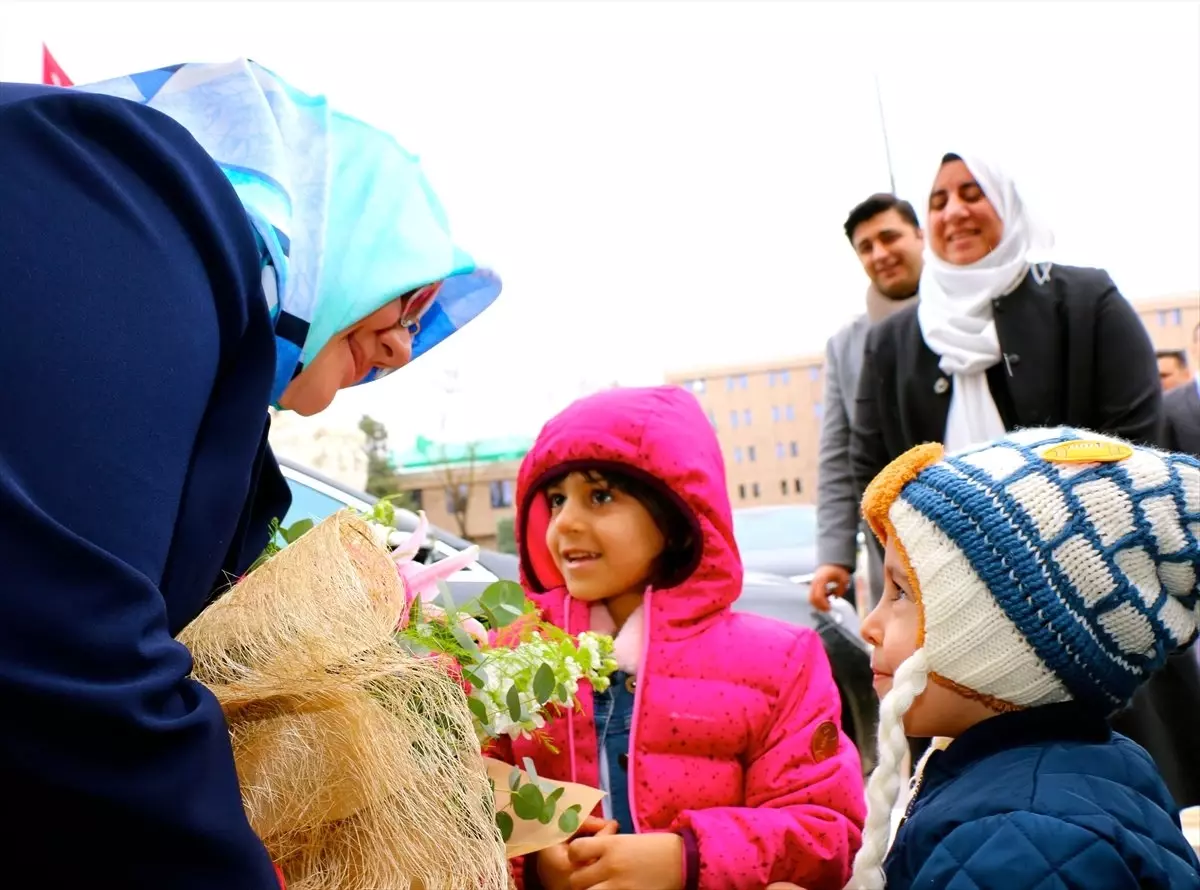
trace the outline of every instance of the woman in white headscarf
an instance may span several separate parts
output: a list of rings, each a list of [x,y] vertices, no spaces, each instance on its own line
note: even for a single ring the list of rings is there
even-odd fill
[[[926,229],[927,249],[917,305],[877,325],[868,338],[858,396],[852,450],[856,479],[863,488],[886,464],[913,445],[937,440],[952,450],[990,440],[1018,427],[1066,424],[1112,433],[1145,444],[1156,445],[1161,435],[1161,395],[1153,346],[1137,315],[1104,270],[1051,264],[1052,235],[1030,213],[1015,183],[994,165],[966,155],[946,154],[930,191]]]
[[[1007,431],[1027,427],[1065,425],[1105,432],[1145,445],[1164,445],[1163,406],[1154,348],[1140,319],[1104,270],[1051,264],[1052,235],[1031,213],[1014,182],[997,167],[975,156],[948,153],[941,161],[929,197],[926,226],[926,254],[917,304],[876,325],[867,337],[851,441],[851,460],[860,492],[893,459],[922,442],[941,442],[951,451],[998,438]],[[1132,708],[1114,719],[1114,725],[1149,749],[1180,806],[1200,804],[1200,775],[1189,752],[1200,748],[1200,720],[1193,690],[1200,688],[1194,667],[1175,659],[1139,693]]]

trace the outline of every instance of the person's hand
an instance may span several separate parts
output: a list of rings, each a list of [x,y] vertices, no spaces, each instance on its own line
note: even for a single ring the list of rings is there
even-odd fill
[[[613,835],[578,838],[568,844],[568,855],[575,870],[570,878],[570,890],[684,890],[684,850],[682,837],[671,833],[651,833],[636,835]]]
[[[538,876],[545,890],[570,890],[569,878],[574,869],[568,854],[568,842],[563,842],[549,848],[539,851],[536,860]],[[616,834],[619,827],[616,821],[589,815],[583,821],[576,833],[575,837],[602,837]]]
[[[571,890],[570,877],[573,870],[569,859],[567,842],[562,842],[537,852],[536,863],[537,873],[540,881],[545,890]]]
[[[851,574],[847,568],[839,565],[826,564],[818,567],[813,575],[809,591],[810,604],[819,611],[826,612],[830,610],[829,596],[834,595],[840,597],[844,596],[850,584]]]

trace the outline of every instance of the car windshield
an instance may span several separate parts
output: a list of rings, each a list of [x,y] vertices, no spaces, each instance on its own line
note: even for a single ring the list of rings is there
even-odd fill
[[[773,550],[815,546],[816,537],[816,508],[810,505],[798,505],[766,508],[751,508],[734,511],[733,521],[735,537],[739,548],[744,551]]]

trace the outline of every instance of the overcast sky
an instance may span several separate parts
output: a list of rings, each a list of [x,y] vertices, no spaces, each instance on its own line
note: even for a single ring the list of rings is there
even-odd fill
[[[1055,231],[1061,262],[1104,266],[1130,299],[1200,289],[1200,6],[1194,3],[984,3],[444,2],[434,3],[206,3],[0,3],[0,78],[37,81],[43,39],[77,83],[179,62],[253,57],[305,90],[325,92],[334,103],[387,129],[423,158],[463,245],[505,278],[505,294],[482,319],[399,375],[339,397],[331,416],[351,423],[366,411],[387,422],[398,445],[420,432],[466,438],[510,432],[530,432],[583,386],[660,381],[668,369],[819,352],[834,329],[861,311],[865,279],[840,229],[852,204],[889,184],[873,77],[879,74],[898,191],[922,208],[939,157],[951,149],[985,155],[1012,172],[1024,194]],[[440,389],[447,369],[459,371],[459,393],[449,398]]]

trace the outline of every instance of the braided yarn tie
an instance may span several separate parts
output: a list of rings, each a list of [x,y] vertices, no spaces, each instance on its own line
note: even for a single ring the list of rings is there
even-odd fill
[[[855,859],[853,875],[845,890],[884,890],[886,883],[882,865],[887,853],[890,835],[891,815],[901,792],[903,760],[909,750],[903,722],[905,715],[915,700],[926,688],[928,677],[928,664],[924,649],[919,649],[895,671],[893,687],[881,702],[878,735],[878,763],[869,780],[867,788],[868,813],[863,834],[863,843]]]

